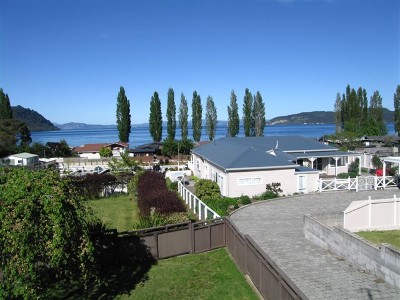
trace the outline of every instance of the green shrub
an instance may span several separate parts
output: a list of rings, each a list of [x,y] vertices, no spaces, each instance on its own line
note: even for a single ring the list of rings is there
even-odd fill
[[[182,223],[190,221],[190,218],[189,218],[187,213],[173,213],[169,215],[164,215],[156,213],[158,212],[152,211],[152,213],[148,216],[140,216],[138,222],[133,224],[133,228],[136,229],[141,229],[153,227],[164,226],[169,224],[173,224]]]
[[[134,176],[129,182],[127,187],[128,189],[128,193],[131,200],[137,200],[138,192],[138,185],[139,179],[142,174],[144,174],[145,171],[141,169],[136,172]]]
[[[340,179],[348,179],[349,177],[352,178],[356,178],[358,175],[358,173],[350,172],[348,173],[341,173],[337,175],[337,178]]]
[[[362,173],[368,173],[369,171],[369,169],[367,168],[362,167],[361,170]]]
[[[220,195],[220,191],[219,187],[217,183],[211,180],[205,179],[201,179],[196,182],[194,186],[195,190],[195,194],[200,200],[204,201],[207,199],[217,199],[221,197]]]
[[[251,201],[250,197],[246,195],[243,195],[239,197],[239,201],[242,205],[246,205],[251,203]]]
[[[253,196],[254,200],[266,200],[276,198],[278,198],[282,192],[281,187],[280,189],[281,184],[277,182],[274,182],[270,184],[266,184],[266,191],[259,195],[254,197]]]
[[[221,216],[227,216],[231,212],[239,207],[238,202],[238,198],[219,197],[217,198],[206,198],[206,199],[202,201],[204,202],[212,209]]]
[[[166,178],[166,182],[167,188],[171,191],[177,191],[178,189],[178,182],[171,182],[173,181],[169,178]]]

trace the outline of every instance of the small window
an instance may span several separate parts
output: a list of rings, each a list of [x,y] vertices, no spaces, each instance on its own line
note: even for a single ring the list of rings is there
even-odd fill
[[[200,170],[200,162],[197,158],[196,163],[196,169],[199,170]]]
[[[238,185],[242,186],[249,185],[257,185],[262,184],[262,178],[258,177],[250,177],[246,178],[239,178],[238,181]]]

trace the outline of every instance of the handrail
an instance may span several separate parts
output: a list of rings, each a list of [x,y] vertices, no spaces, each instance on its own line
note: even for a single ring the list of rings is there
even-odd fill
[[[198,216],[200,220],[206,220],[208,219],[208,215],[211,214],[213,219],[221,218],[222,217],[218,214],[212,209],[197,197],[190,191],[185,187],[181,181],[178,181],[178,192],[185,202],[186,205]]]

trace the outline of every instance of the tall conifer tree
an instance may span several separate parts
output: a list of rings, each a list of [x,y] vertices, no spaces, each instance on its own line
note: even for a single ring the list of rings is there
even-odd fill
[[[195,142],[199,142],[201,138],[202,122],[202,108],[200,95],[198,95],[196,91],[193,92],[192,107],[192,120],[193,134],[193,138]]]
[[[174,90],[170,87],[168,91],[167,102],[167,110],[166,114],[167,120],[167,130],[168,138],[172,140],[175,140],[176,128],[176,107],[174,97]]]
[[[159,98],[158,92],[155,91],[151,99],[150,105],[149,126],[150,133],[152,137],[154,142],[160,142],[162,138],[162,119],[161,102]]]
[[[129,101],[125,93],[125,89],[121,86],[118,94],[117,101],[116,117],[117,121],[117,126],[119,134],[119,140],[122,142],[129,142],[129,137],[131,130],[131,124],[130,105]]]
[[[254,132],[255,136],[263,136],[266,123],[265,114],[265,104],[259,91],[258,90],[255,96],[254,95],[253,109],[252,116],[254,120]]]
[[[207,131],[209,138],[210,141],[214,141],[217,124],[217,111],[212,97],[208,95],[206,105],[206,123]]]
[[[181,128],[181,137],[183,141],[187,140],[188,136],[188,108],[187,101],[183,93],[181,93],[181,97],[179,111],[179,124]]]
[[[396,131],[399,137],[400,135],[400,85],[397,85],[396,91],[394,94],[394,123],[395,133]]]
[[[12,119],[13,117],[13,115],[10,102],[8,95],[3,92],[3,89],[0,88],[0,119]]]
[[[340,133],[342,129],[342,116],[341,107],[342,109],[341,96],[339,92],[338,92],[336,96],[335,105],[334,104],[335,120],[335,129],[336,133]]]
[[[240,122],[238,110],[237,98],[235,93],[233,89],[231,92],[230,101],[230,105],[227,107],[228,111],[228,135],[232,137],[234,137],[238,135],[240,126]]]
[[[243,119],[244,133],[246,137],[250,136],[254,136],[254,119],[252,114],[253,106],[253,98],[251,93],[248,88],[246,88],[243,103]]]

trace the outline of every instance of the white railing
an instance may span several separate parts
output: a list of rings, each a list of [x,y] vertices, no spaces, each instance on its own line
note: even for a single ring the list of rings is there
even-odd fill
[[[192,192],[187,189],[181,181],[178,181],[178,191],[185,203],[189,208],[191,210],[198,216],[199,220],[204,220],[220,218],[221,216],[219,215],[193,194]]]
[[[394,194],[394,197],[389,199],[381,199],[371,200],[370,196],[368,200],[354,201],[348,206],[344,212],[344,220],[343,227],[352,232],[370,230],[381,230],[400,229],[400,200]]]
[[[332,179],[319,179],[318,184],[318,191],[321,192],[331,191],[346,190],[353,190],[357,191],[362,190],[371,190],[384,189],[390,187],[397,187],[397,180],[396,176],[387,176],[383,177],[373,176],[361,176],[354,178],[340,179],[336,178]]]

